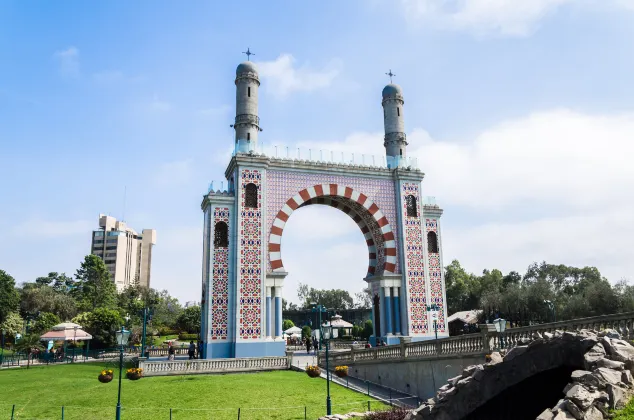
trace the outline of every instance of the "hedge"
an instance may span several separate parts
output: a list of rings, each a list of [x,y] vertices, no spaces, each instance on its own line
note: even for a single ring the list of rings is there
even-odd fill
[[[198,334],[194,334],[180,333],[178,337],[179,341],[197,341],[199,340],[199,336]]]

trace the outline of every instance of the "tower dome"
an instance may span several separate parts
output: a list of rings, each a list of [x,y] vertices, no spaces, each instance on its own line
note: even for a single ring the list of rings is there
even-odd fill
[[[236,72],[236,76],[238,76],[243,73],[253,73],[258,74],[256,65],[252,62],[248,61],[240,63],[237,67]]]
[[[383,90],[382,93],[382,97],[385,98],[391,96],[402,96],[402,90],[400,86],[392,83],[386,85]]]

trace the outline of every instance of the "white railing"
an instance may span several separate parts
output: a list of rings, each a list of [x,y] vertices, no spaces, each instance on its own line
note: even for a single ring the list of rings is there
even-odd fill
[[[238,140],[235,145],[233,155],[250,153],[280,159],[337,164],[384,168],[409,167],[412,169],[419,169],[417,159],[413,157],[393,157],[382,155],[375,155],[371,154],[329,150],[325,149],[278,145],[274,145],[254,144],[254,142],[243,140]]]
[[[583,329],[596,330],[613,329],[617,331],[626,339],[634,339],[634,312],[607,315],[521,327],[507,329],[503,334],[497,333],[491,324],[480,325],[482,333],[471,334],[425,341],[413,342],[407,342],[405,337],[402,344],[365,349],[338,350],[329,355],[330,362],[335,364],[374,363],[378,361],[426,359],[444,357],[475,355],[485,355],[496,349],[510,348],[520,344],[525,344],[543,333],[559,331],[577,331]],[[325,355],[322,350],[318,355],[318,363],[323,365]]]
[[[190,375],[195,374],[229,373],[255,371],[283,370],[291,368],[291,356],[272,357],[250,358],[220,359],[188,360],[162,361],[149,361],[142,358],[139,359],[139,367],[143,369],[144,376]]]

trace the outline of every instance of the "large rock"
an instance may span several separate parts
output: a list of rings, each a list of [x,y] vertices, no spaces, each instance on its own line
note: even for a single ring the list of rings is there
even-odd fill
[[[582,420],[584,415],[584,411],[579,408],[575,403],[570,400],[565,400],[565,409],[572,414],[575,419],[580,420]]]
[[[486,364],[490,366],[492,365],[495,365],[502,362],[503,360],[503,358],[499,352],[492,352],[490,355],[490,361]]]
[[[620,339],[622,338],[620,333],[613,329],[607,329],[597,333],[598,337],[606,337],[614,339]]]
[[[586,370],[590,370],[593,369],[597,361],[603,358],[605,358],[606,354],[605,348],[600,344],[595,344],[591,349],[584,354],[584,362]]]
[[[608,383],[607,390],[609,398],[609,407],[612,409],[619,409],[623,407],[627,401],[627,391],[617,386]]]
[[[593,375],[599,379],[603,385],[612,384],[619,384],[621,381],[621,372],[606,368],[598,368],[593,371]]]
[[[580,409],[586,410],[594,401],[599,395],[599,393],[590,391],[580,384],[575,384],[566,394],[566,398],[570,400],[576,404]]]
[[[604,419],[603,415],[600,410],[593,406],[591,406],[585,413],[583,420],[602,420]]]
[[[561,410],[563,411],[558,411],[556,415],[554,416],[553,420],[575,420],[575,418],[572,414],[567,411],[565,411]]]
[[[621,372],[621,380],[624,384],[629,385],[630,385],[634,384],[634,378],[632,374],[629,370],[623,370],[625,371]]]
[[[571,375],[571,381],[576,382],[589,386],[597,387],[601,384],[600,380],[589,371],[581,370],[575,370]]]
[[[545,409],[536,419],[537,420],[553,420],[554,416],[553,412],[549,409]]]
[[[623,370],[624,368],[625,363],[623,362],[611,360],[606,358],[601,358],[603,359],[598,359],[596,362],[596,366],[602,368],[607,368],[615,370]]]
[[[607,353],[611,359],[623,362],[634,360],[634,347],[627,342],[623,340],[617,339],[612,339],[604,336],[601,340],[602,345],[604,346]]]
[[[518,346],[516,347],[515,347],[510,350],[509,351],[504,358],[504,361],[510,361],[514,359],[516,357],[524,353],[525,353],[528,348],[528,346]]]
[[[481,365],[471,365],[464,369],[462,373],[462,378],[471,377],[475,371],[476,369],[481,368]]]

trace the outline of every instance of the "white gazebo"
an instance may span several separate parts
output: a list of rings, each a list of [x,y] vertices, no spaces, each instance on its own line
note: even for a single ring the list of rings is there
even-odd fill
[[[291,336],[294,334],[301,334],[302,330],[302,329],[296,326],[294,326],[284,331],[284,333],[290,336]]]
[[[53,326],[50,331],[40,336],[40,341],[50,342],[51,341],[63,341],[65,350],[67,342],[88,341],[94,338],[90,334],[83,330],[80,325],[70,322],[65,322]]]
[[[322,326],[327,327],[332,326],[333,329],[344,329],[345,335],[351,335],[351,331],[354,325],[342,319],[341,315],[336,314],[331,318],[330,322],[325,322]]]

